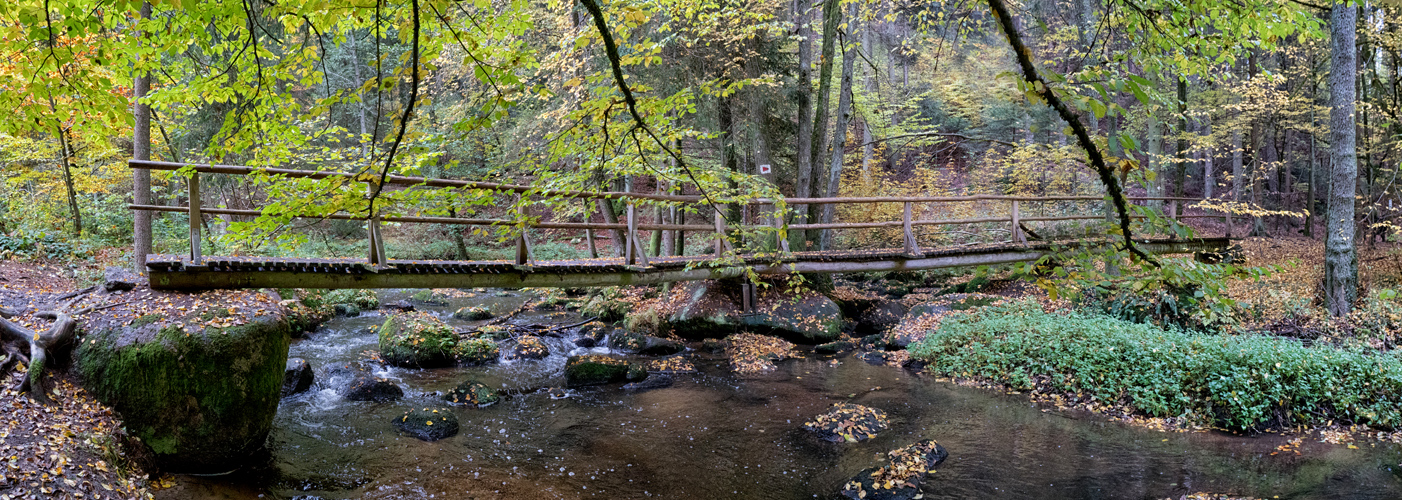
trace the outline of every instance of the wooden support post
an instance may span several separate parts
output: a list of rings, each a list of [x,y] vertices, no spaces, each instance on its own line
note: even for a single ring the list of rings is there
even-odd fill
[[[627,206],[627,232],[626,241],[625,264],[632,266],[648,266],[648,260],[645,249],[637,235],[637,217],[635,205],[630,201]]]
[[[782,254],[786,254],[790,253],[790,248],[784,224],[784,219],[775,207],[771,214],[772,223],[775,231],[775,237],[778,243],[777,248]]]
[[[715,238],[714,245],[715,256],[719,257],[724,254],[724,249],[730,246],[726,240],[725,231],[725,222],[724,217],[718,208],[713,207],[714,211]]]
[[[1178,219],[1178,200],[1172,200],[1169,205],[1170,209],[1170,218],[1176,222]]]
[[[535,262],[533,256],[533,252],[527,234],[526,230],[523,229],[517,240],[517,246],[515,260],[515,265],[525,265],[534,266]]]
[[[920,249],[918,242],[915,237],[913,232],[912,217],[912,202],[905,202],[904,205],[902,225],[903,224],[905,254],[909,257],[919,258],[923,257],[923,253]]]
[[[1026,244],[1027,242],[1020,225],[1020,208],[1018,199],[1011,202],[1011,239],[1016,244]]]
[[[191,264],[197,266],[202,265],[201,230],[202,219],[201,210],[200,177],[199,173],[195,171],[188,181],[189,197],[189,224],[190,254]]]
[[[369,237],[369,256],[368,261],[372,268],[385,265],[387,260],[380,230],[381,222],[381,218],[377,212],[371,214],[371,216],[367,221],[367,233]],[[371,183],[367,183],[367,195],[374,193],[374,187]]]
[[[746,282],[741,285],[742,291],[742,314],[751,314],[755,312],[755,295],[754,284]]]
[[[587,246],[590,259],[598,259],[598,253],[593,234],[592,229],[585,229],[585,237],[587,241]]]

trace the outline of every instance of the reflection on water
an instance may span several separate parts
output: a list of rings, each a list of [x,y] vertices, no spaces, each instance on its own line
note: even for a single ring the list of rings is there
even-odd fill
[[[1268,455],[1284,440],[1270,435],[1253,438],[1201,433],[1177,434],[1144,430],[1098,419],[1045,412],[1024,398],[953,386],[901,370],[842,357],[838,365],[816,356],[781,363],[778,372],[759,380],[731,377],[723,359],[693,352],[700,374],[677,376],[674,387],[632,394],[611,386],[573,390],[570,397],[553,399],[542,388],[562,385],[563,356],[573,349],[560,339],[546,339],[553,354],[542,361],[509,361],[486,367],[423,370],[383,369],[379,374],[403,385],[406,399],[392,403],[348,402],[336,395],[336,376],[323,368],[352,361],[377,344],[369,327],[385,320],[377,313],[334,320],[309,338],[293,343],[292,356],[307,358],[321,377],[312,391],[283,400],[262,466],[219,478],[183,477],[157,498],[362,498],[367,499],[474,498],[829,498],[857,471],[880,464],[878,454],[926,438],[937,439],[951,455],[925,485],[926,498],[1175,498],[1187,492],[1206,491],[1270,498],[1402,498],[1398,448],[1363,446],[1358,450],[1307,441],[1300,456]],[[408,407],[438,404],[436,394],[471,378],[508,391],[504,402],[485,408],[455,408],[463,430],[455,437],[430,443],[399,435],[389,421]],[[803,422],[841,400],[883,409],[892,417],[892,429],[860,444],[832,444],[816,440],[799,429]],[[572,322],[577,316],[529,312],[514,320],[519,323]],[[499,313],[516,308],[524,297],[485,297]],[[460,327],[448,314],[464,302],[429,310]]]

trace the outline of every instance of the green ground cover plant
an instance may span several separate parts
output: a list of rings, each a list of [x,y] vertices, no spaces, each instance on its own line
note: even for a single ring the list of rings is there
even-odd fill
[[[1105,404],[1126,406],[1154,417],[1180,417],[1238,430],[1259,430],[1274,426],[1347,421],[1383,428],[1396,428],[1402,420],[1402,362],[1396,355],[1371,350],[1323,346],[1307,347],[1295,340],[1258,335],[1213,335],[1126,321],[1088,312],[1048,313],[1033,301],[1020,301],[949,316],[922,341],[910,347],[912,355],[929,363],[929,370],[951,376],[977,378],[999,382],[1019,390],[1079,394]]]

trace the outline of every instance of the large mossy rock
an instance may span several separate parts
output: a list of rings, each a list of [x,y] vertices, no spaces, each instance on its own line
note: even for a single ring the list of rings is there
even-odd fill
[[[373,290],[363,289],[338,289],[325,294],[323,299],[326,304],[333,306],[339,304],[354,305],[360,310],[372,310],[380,308],[380,302],[377,296]]]
[[[658,302],[654,309],[640,309],[629,313],[640,315],[659,315],[660,329],[687,338],[723,337],[742,329],[781,336],[797,342],[815,344],[836,340],[841,333],[842,313],[838,305],[826,296],[810,290],[779,285],[765,287],[758,293],[754,314],[742,314],[742,301],[739,282],[731,280],[709,280],[683,283],[675,287],[671,295]]]
[[[281,396],[288,355],[290,327],[285,310],[270,296],[246,291],[211,292],[197,295],[155,292],[144,286],[130,292],[128,304],[93,315],[84,324],[85,332],[74,352],[74,369],[86,389],[119,413],[129,432],[150,448],[159,467],[170,472],[207,473],[225,472],[237,468],[266,441]],[[219,318],[214,312],[234,310],[238,313]]]
[[[571,356],[567,361],[565,369],[566,382],[568,386],[573,387],[604,384],[627,381],[638,381],[647,377],[646,369],[640,365],[631,363],[623,359],[600,355]]]
[[[456,332],[436,317],[423,312],[404,312],[391,315],[378,329],[379,351],[382,360],[393,366],[427,368],[451,366],[455,363],[454,350],[459,340]]]

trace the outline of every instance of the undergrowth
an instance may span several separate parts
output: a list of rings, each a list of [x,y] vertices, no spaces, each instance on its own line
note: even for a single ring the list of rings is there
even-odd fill
[[[1175,417],[1241,430],[1259,430],[1268,427],[1343,421],[1394,429],[1402,420],[1402,360],[1391,354],[1332,347],[1305,347],[1297,341],[1254,335],[1212,335],[1136,323],[1088,313],[1046,313],[1035,302],[1023,301],[952,315],[909,351],[929,364],[929,369],[950,376],[986,379],[1020,390],[1081,395],[1103,404],[1125,406],[1155,417]]]

